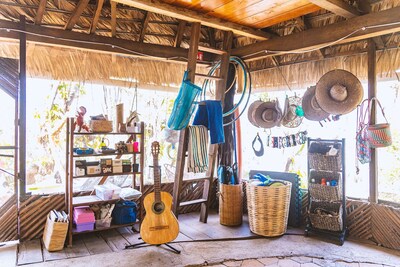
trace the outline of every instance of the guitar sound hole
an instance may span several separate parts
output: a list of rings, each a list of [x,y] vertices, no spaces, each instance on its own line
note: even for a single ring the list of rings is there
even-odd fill
[[[163,212],[165,207],[163,202],[156,202],[158,203],[154,203],[153,206],[153,211],[157,214],[159,214]]]

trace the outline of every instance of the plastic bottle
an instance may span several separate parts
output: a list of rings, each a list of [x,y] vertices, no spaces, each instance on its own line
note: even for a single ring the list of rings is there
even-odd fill
[[[326,179],[324,178],[322,178],[321,181],[321,185],[328,185],[326,183]]]

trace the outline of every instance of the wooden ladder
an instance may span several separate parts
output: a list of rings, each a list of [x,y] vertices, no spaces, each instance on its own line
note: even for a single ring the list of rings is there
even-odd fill
[[[201,24],[196,22],[192,24],[191,30],[190,45],[188,55],[188,80],[194,82],[195,76],[205,77],[217,80],[217,86],[215,99],[223,102],[225,93],[230,53],[233,35],[232,32],[225,32],[223,50],[219,50],[210,48],[199,48],[199,40]],[[189,136],[189,132],[187,128],[180,131],[176,168],[175,179],[173,191],[173,212],[177,218],[179,214],[179,208],[182,207],[192,205],[201,204],[200,221],[204,223],[207,223],[209,205],[210,205],[210,198],[214,176],[216,159],[218,148],[218,144],[210,144],[208,156],[209,161],[209,166],[207,171],[205,177],[198,178],[187,180],[191,182],[197,182],[204,181],[204,185],[202,198],[183,202],[180,201],[180,194],[182,190],[183,178],[186,156],[188,150]],[[211,77],[201,74],[196,74],[196,67],[198,50],[221,55],[221,63],[219,77]]]

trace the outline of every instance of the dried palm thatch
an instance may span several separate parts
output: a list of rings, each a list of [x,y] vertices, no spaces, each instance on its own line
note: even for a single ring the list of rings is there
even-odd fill
[[[322,75],[331,70],[336,69],[344,69],[351,72],[363,81],[367,80],[367,66],[368,66],[366,53],[351,56],[339,57],[307,62],[271,68],[259,71],[253,72],[253,84],[256,90],[260,91],[273,90],[284,90],[288,89],[288,86],[293,89],[301,88],[305,88],[310,85],[316,84]],[[377,52],[377,74],[379,79],[397,79],[396,70],[400,69],[400,48],[393,49]],[[260,65],[260,61],[255,63]],[[255,65],[251,64],[254,69]],[[261,64],[265,64],[265,60]]]
[[[157,88],[167,91],[176,91],[182,80],[183,74],[186,69],[186,64],[129,57],[114,55],[103,53],[98,53],[76,49],[58,47],[41,45],[28,44],[27,55],[27,72],[29,77],[41,78],[59,80],[66,80],[82,82],[89,82],[107,84],[128,87],[134,86],[136,81],[141,88]],[[13,42],[4,43],[0,43],[0,57],[14,58],[18,58],[18,44]],[[206,70],[200,67],[197,72],[205,72]]]

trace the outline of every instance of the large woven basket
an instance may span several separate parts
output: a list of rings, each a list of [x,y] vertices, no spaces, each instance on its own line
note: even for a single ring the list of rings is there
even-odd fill
[[[219,208],[220,224],[230,226],[234,226],[242,224],[243,210],[243,189],[242,184],[232,185],[220,184],[219,204]]]
[[[310,180],[309,186],[309,190],[310,196],[314,199],[329,201],[337,201],[341,200],[341,188],[342,184],[341,179],[341,174],[338,172],[332,172],[312,170],[310,173],[309,181]],[[337,186],[329,186],[320,184],[323,177],[328,181],[337,180]],[[311,179],[315,179],[315,183],[311,183]]]
[[[285,185],[275,187],[271,186],[259,186],[247,184],[246,189],[248,213],[250,228],[252,232],[259,235],[271,237],[283,235],[287,229],[288,216],[289,210],[291,191],[291,182],[283,181]]]
[[[311,169],[325,170],[336,171],[340,171],[342,162],[341,152],[341,148],[340,144],[332,143],[326,143],[322,144],[317,142],[312,142],[309,149],[308,156],[309,164]],[[334,156],[326,155],[325,151],[329,150],[330,145],[338,146],[338,153]]]
[[[340,231],[343,229],[342,206],[340,202],[324,202],[312,201],[310,207],[309,213],[309,217],[311,224],[314,228],[332,231]],[[330,215],[325,215],[317,214],[316,211],[317,209],[321,209],[338,213],[336,216]]]
[[[66,222],[55,222],[51,220],[50,219],[47,215],[47,219],[43,234],[43,243],[48,251],[58,251],[63,250],[66,237],[68,230],[68,223]]]

